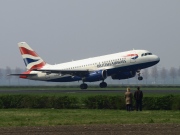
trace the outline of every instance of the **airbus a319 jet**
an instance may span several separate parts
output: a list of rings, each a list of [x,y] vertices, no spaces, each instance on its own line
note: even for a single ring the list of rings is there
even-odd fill
[[[160,60],[161,59],[157,56],[146,50],[133,50],[106,55],[102,56],[94,57],[80,60],[63,63],[59,64],[51,65],[45,62],[26,42],[19,42],[18,45],[25,64],[27,69],[28,70],[20,74],[9,74],[11,75],[15,75],[20,77],[21,78],[25,79],[38,80],[52,82],[63,82],[82,81],[82,84],[80,86],[81,89],[88,89],[88,85],[84,82],[90,82],[101,81],[100,85],[99,83],[100,88],[104,88],[107,87],[107,82],[106,84],[105,80],[109,75],[113,79],[120,79],[118,80],[131,78],[134,77],[137,73],[138,77],[138,80],[143,80],[143,77],[141,75],[140,70],[146,68],[150,67],[157,64]]]

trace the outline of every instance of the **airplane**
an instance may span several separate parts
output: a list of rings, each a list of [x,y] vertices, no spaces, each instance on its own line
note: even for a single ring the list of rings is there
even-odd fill
[[[39,80],[43,81],[52,82],[63,82],[82,81],[82,84],[80,86],[81,89],[87,89],[88,85],[84,82],[89,82],[102,81],[99,85],[100,88],[104,88],[107,87],[107,83],[103,80],[110,76],[113,80],[117,79],[119,80],[124,79],[128,79],[134,77],[137,73],[138,77],[138,80],[143,80],[140,70],[146,68],[156,65],[160,61],[159,57],[146,50],[133,50],[122,52],[106,55],[95,57],[79,60],[64,63],[52,65],[48,64],[25,42],[19,42],[18,45],[23,59],[27,69],[28,70],[20,74],[8,74],[18,76],[23,79]]]

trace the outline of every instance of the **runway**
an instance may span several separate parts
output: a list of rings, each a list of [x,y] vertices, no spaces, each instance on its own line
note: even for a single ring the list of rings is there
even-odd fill
[[[38,90],[33,90],[35,89],[31,90],[32,89],[20,90],[17,89],[13,90],[9,89],[7,90],[0,90],[0,94],[38,94],[49,93],[53,94],[54,92],[54,94],[59,93],[80,93],[99,94],[114,93],[119,94],[117,93],[121,93],[121,94],[125,92],[125,90],[109,90],[111,89],[107,90],[42,90],[44,89]],[[152,89],[154,90],[143,90],[142,89],[143,93],[152,94],[180,94],[180,90],[156,90]],[[133,92],[134,92],[134,90],[130,91]]]

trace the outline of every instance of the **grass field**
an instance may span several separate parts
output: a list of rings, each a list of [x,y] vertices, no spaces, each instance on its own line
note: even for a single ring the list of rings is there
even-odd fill
[[[76,109],[75,110],[69,109],[61,109],[63,110],[57,109],[1,109],[0,112],[0,126],[2,127],[19,126],[45,126],[62,125],[91,124],[127,124],[158,123],[180,123],[180,111],[146,111],[138,112],[134,111],[130,112],[127,112],[123,110],[98,110]]]
[[[126,112],[125,110],[100,110],[78,109],[23,109],[0,109],[0,127],[6,127],[29,126],[44,126],[63,125],[67,125],[98,124],[131,124],[154,123],[180,123],[180,111],[166,111],[162,110],[156,111],[146,111],[138,112],[134,111],[130,112]],[[38,87],[0,87],[0,90],[37,90],[80,90],[79,87],[44,87],[40,86]],[[78,97],[80,99],[84,98],[91,95],[95,95],[92,93],[43,93],[40,95],[60,95],[65,96],[65,95]],[[143,91],[146,90],[180,90],[180,87],[142,87]],[[110,87],[102,90],[126,90],[126,87]],[[146,94],[143,96],[161,96],[168,95],[170,94]],[[91,87],[87,90],[100,90],[100,88],[95,87]],[[106,93],[105,95],[117,95],[117,93]],[[119,93],[118,96],[124,96],[124,93]],[[134,91],[137,87],[131,87]],[[94,93],[97,95],[103,95],[100,93]]]

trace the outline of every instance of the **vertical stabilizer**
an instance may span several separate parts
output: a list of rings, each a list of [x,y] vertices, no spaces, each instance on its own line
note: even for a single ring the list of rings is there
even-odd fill
[[[19,48],[25,64],[27,69],[30,70],[35,69],[39,69],[43,67],[45,64],[46,66],[46,62],[40,57],[38,55],[26,42],[21,42],[19,43],[18,44]]]

